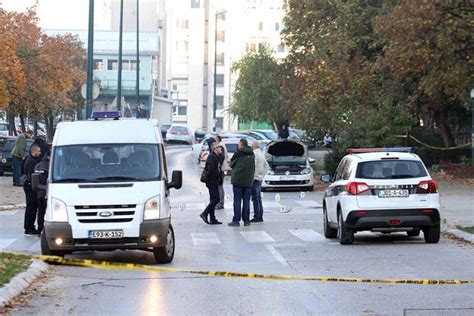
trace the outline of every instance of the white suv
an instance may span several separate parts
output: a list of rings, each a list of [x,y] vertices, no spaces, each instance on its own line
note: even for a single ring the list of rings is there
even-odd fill
[[[354,233],[360,231],[369,231],[387,233],[405,231],[410,236],[418,236],[422,229],[426,243],[438,243],[440,236],[440,205],[436,182],[432,180],[421,159],[415,154],[411,153],[411,148],[371,148],[367,149],[348,149],[349,154],[343,158],[333,176],[325,175],[321,177],[322,181],[331,183],[325,192],[323,200],[323,211],[324,233],[327,238],[338,238],[341,244],[352,244],[354,240]]]

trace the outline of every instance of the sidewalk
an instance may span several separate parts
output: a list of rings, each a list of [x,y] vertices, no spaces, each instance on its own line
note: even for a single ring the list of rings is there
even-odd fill
[[[0,179],[0,207],[3,205],[16,205],[25,204],[25,196],[22,187],[14,187],[12,184],[12,176],[1,176]]]

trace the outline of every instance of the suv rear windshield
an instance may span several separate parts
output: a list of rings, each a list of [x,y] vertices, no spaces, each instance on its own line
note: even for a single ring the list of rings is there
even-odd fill
[[[371,161],[359,163],[356,172],[356,178],[371,179],[402,179],[424,177],[428,175],[423,165],[420,161],[408,160],[379,160],[377,161]]]
[[[188,135],[188,129],[186,127],[180,126],[174,126],[172,127],[171,128],[170,133],[174,134],[183,135]]]

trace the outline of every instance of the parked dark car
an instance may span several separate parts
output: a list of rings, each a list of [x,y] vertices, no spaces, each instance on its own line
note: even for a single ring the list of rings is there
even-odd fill
[[[7,172],[11,173],[12,171],[12,157],[11,152],[13,148],[15,143],[15,139],[10,139],[6,140],[0,152],[0,176],[3,176],[5,172]],[[24,154],[26,156],[28,153],[30,146],[33,144],[34,140],[28,139]]]

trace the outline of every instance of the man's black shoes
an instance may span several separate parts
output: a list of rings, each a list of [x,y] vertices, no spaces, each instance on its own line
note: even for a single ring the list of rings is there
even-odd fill
[[[240,223],[238,222],[232,222],[228,223],[228,226],[235,227],[241,226],[240,225]]]
[[[36,237],[40,235],[40,234],[36,229],[34,230],[25,230],[24,235],[24,236],[29,237]]]
[[[211,225],[218,225],[223,223],[221,222],[220,222],[216,219],[214,220],[212,220],[208,223]]]
[[[263,223],[263,219],[261,219],[253,218],[250,222],[255,224],[258,223]]]
[[[210,224],[207,217],[207,214],[203,213],[202,214],[201,212],[200,217],[206,224]]]

